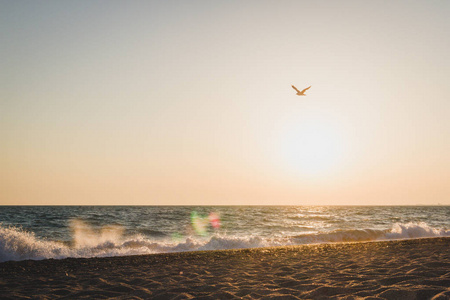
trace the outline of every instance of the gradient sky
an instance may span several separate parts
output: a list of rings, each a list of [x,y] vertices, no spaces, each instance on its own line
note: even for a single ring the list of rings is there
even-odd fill
[[[450,204],[450,0],[363,1],[24,1],[0,1],[0,204],[172,205],[262,204],[269,205],[353,204],[382,205]],[[302,89],[312,84],[305,97],[296,96],[291,83]]]

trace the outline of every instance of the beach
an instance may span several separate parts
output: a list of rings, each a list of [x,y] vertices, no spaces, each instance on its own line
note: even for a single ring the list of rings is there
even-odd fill
[[[101,258],[75,258],[0,262],[0,287],[2,299],[52,299],[56,298],[75,299],[83,298],[153,299],[328,299],[450,299],[450,238],[425,238],[406,240],[309,245],[229,250],[201,251]]]

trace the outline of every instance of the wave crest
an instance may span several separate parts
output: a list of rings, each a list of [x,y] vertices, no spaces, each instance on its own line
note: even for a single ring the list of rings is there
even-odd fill
[[[125,236],[123,228],[119,226],[106,226],[96,231],[80,220],[75,220],[70,223],[74,240],[70,244],[37,238],[34,233],[23,230],[19,228],[5,226],[0,223],[0,262],[12,260],[41,259],[53,258],[58,259],[69,257],[98,257],[131,255],[189,251],[252,248],[274,246],[340,242],[354,242],[397,239],[405,239],[429,237],[441,237],[450,236],[450,230],[434,228],[424,223],[393,224],[392,228],[386,230],[366,229],[337,230],[329,232],[299,235],[292,237],[279,237],[275,238],[255,236],[227,236],[215,235],[209,238],[199,237],[189,237],[182,239],[175,239],[155,240],[141,235]]]

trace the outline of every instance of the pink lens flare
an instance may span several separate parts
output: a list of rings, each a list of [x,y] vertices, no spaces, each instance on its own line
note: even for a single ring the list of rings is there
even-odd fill
[[[196,233],[197,234],[202,236],[206,236],[207,234],[208,228],[210,224],[214,229],[218,229],[221,225],[220,218],[219,214],[215,212],[212,212],[208,215],[201,215],[196,212],[197,211],[192,211],[191,214],[191,223],[192,227]]]
[[[220,228],[221,225],[220,218],[219,214],[215,213],[216,212],[211,212],[209,215],[209,220],[212,227],[216,229]]]

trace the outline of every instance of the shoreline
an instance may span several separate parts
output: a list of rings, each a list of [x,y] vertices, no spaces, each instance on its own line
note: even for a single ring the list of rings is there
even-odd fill
[[[166,253],[115,257],[75,258],[0,262],[0,288],[4,299],[17,299],[31,297],[43,299],[66,298],[105,298],[118,297],[138,299],[218,299],[248,299],[286,297],[290,299],[344,298],[351,299],[450,299],[450,237],[321,244],[275,247]]]

